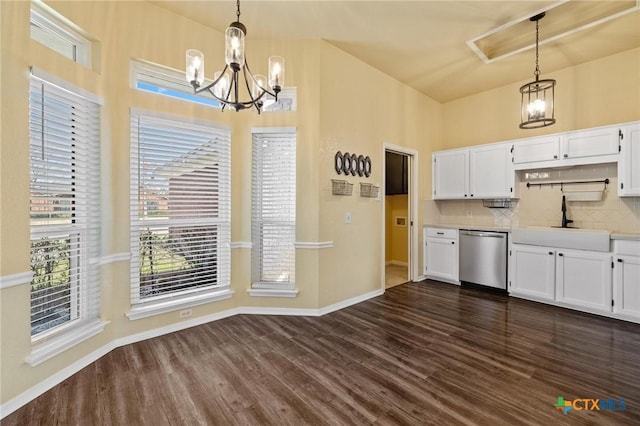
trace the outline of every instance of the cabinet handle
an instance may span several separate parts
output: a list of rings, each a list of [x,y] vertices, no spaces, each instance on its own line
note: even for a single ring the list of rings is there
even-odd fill
[[[564,154],[564,158],[568,158],[568,154]]]
[[[464,197],[467,197],[467,194],[465,194]]]
[[[554,155],[553,158],[556,159],[559,157],[556,155]]]
[[[471,194],[471,198],[472,197],[475,195]]]
[[[444,232],[436,232],[437,235],[444,235]]]
[[[549,255],[553,255],[554,253],[551,251],[548,252]]]
[[[455,244],[454,240],[453,242],[452,240],[451,244]]]
[[[618,257],[617,262],[623,263],[623,259],[619,258]]]
[[[558,253],[558,256],[563,256],[563,253]]]

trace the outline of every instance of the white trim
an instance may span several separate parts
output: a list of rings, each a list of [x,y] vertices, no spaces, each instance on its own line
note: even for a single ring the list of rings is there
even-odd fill
[[[413,282],[419,282],[423,281],[427,279],[426,275],[422,275],[418,276],[415,280],[414,278]]]
[[[210,292],[182,298],[178,299],[171,299],[162,302],[139,306],[134,306],[126,315],[129,320],[136,320],[179,310],[191,307],[231,298],[236,292],[227,288],[213,293]]]
[[[230,248],[233,249],[252,249],[252,242],[241,241],[237,241],[235,242],[231,242],[230,244]]]
[[[122,252],[100,257],[99,262],[100,265],[104,265],[117,262],[126,261],[130,261],[131,259],[131,253],[129,252]]]
[[[39,80],[43,80],[47,83],[54,85],[75,95],[83,98],[93,103],[103,106],[105,101],[100,97],[80,87],[66,81],[35,66],[30,66],[30,73]]]
[[[231,132],[231,126],[217,122],[216,122],[193,118],[193,117],[186,115],[181,115],[132,107],[129,108],[130,116],[143,116],[148,118],[155,119],[174,121],[202,126],[209,128],[213,127],[215,131]]]
[[[110,342],[102,347],[90,353],[43,380],[22,393],[11,399],[0,406],[0,419],[4,418],[54,387],[105,355],[117,347],[114,342]]]
[[[17,273],[0,277],[0,289],[3,289],[25,284],[30,284],[34,274],[32,270],[27,272]]]
[[[383,294],[385,290],[377,290],[363,295],[354,297],[320,309],[289,308],[243,307],[235,308],[199,317],[116,339],[76,361],[33,386],[29,389],[10,400],[0,406],[0,419],[7,416],[73,375],[118,347],[124,346],[185,329],[241,314],[262,315],[320,316],[361,302]]]
[[[320,316],[357,304],[372,298],[377,297],[385,293],[385,289],[379,289],[368,293],[350,298],[342,301],[319,309],[318,311]]]
[[[383,142],[382,153],[383,164],[382,171],[382,182],[386,182],[386,171],[384,166],[387,151],[391,151],[409,156],[409,177],[409,209],[408,220],[410,224],[408,243],[408,256],[409,280],[413,282],[419,273],[418,267],[419,239],[418,227],[420,221],[418,220],[419,182],[418,174],[419,168],[419,159],[417,150],[393,144],[387,142]],[[385,219],[386,197],[383,197],[383,202],[381,203],[382,215],[381,229],[382,239],[381,256],[385,260],[386,238],[386,223]],[[384,263],[380,264],[381,272],[381,288],[385,288],[385,278]]]
[[[290,134],[295,134],[297,129],[296,127],[252,127],[251,130],[251,134],[279,134],[283,133]]]
[[[104,322],[98,319],[80,327],[73,328],[62,334],[58,337],[43,342],[34,346],[30,355],[26,358],[26,362],[33,367],[38,365],[48,360],[74,346],[98,334],[103,331],[108,322]]]
[[[333,246],[333,241],[327,241],[323,242],[295,242],[293,246],[297,249],[319,249],[332,248]]]
[[[273,288],[269,289],[257,288],[246,289],[248,294],[253,297],[287,297],[292,298],[297,296],[298,290],[294,288],[292,289],[285,289],[287,288],[279,289]]]

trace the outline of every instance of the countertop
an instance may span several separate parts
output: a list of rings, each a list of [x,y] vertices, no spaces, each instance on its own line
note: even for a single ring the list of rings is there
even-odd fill
[[[449,229],[456,229],[479,230],[497,232],[509,232],[518,227],[500,227],[488,225],[453,224],[424,224],[424,227],[442,228]],[[640,233],[635,233],[611,231],[609,236],[613,240],[623,240],[640,241]]]

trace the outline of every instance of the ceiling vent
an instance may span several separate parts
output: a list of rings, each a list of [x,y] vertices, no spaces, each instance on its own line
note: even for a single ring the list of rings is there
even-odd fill
[[[487,64],[500,60],[535,47],[531,33],[530,17],[553,9],[552,19],[545,23],[544,32],[540,38],[540,45],[548,43],[612,20],[627,14],[640,10],[640,0],[612,1],[577,1],[561,0],[521,18],[512,21],[467,41],[467,45]]]

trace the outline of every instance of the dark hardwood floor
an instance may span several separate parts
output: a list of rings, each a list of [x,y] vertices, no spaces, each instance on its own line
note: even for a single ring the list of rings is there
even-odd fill
[[[512,298],[503,295],[428,281],[401,285],[387,290],[385,295],[322,317],[244,316],[233,317],[116,349],[3,420],[2,425],[53,424],[96,425],[219,425],[392,424],[567,425],[581,424],[640,425],[640,325],[622,322]],[[606,411],[571,410],[565,415],[553,406],[561,395],[566,399],[624,399],[626,410]]]

